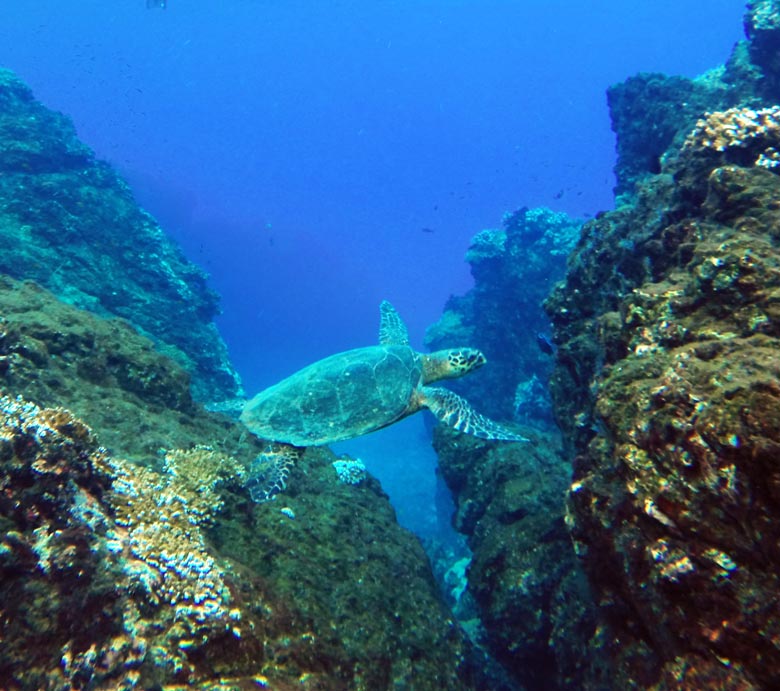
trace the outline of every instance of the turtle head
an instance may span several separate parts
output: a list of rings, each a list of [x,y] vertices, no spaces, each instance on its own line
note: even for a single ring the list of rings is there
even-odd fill
[[[486,363],[486,358],[480,350],[472,348],[460,348],[438,351],[423,356],[423,377],[424,383],[445,379],[458,378],[480,367]]]

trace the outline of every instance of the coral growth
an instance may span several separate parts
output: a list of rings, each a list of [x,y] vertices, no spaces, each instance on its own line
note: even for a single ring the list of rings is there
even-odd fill
[[[697,122],[694,129],[684,142],[682,156],[688,152],[710,149],[720,153],[728,153],[727,159],[737,160],[744,165],[757,165],[771,169],[780,166],[780,107],[775,107],[756,110],[745,108],[733,108],[726,111],[709,113]]]
[[[355,485],[359,484],[365,480],[367,470],[361,459],[354,459],[347,457],[342,457],[332,463],[334,469],[340,482],[350,485]]]
[[[22,399],[0,398],[0,604],[0,677],[13,689],[131,689],[175,685],[219,689],[270,687],[332,690],[382,688],[469,689],[462,640],[438,601],[420,545],[394,524],[392,511],[372,480],[329,497],[321,487],[338,488],[326,459],[319,459],[316,470],[307,466],[306,498],[292,498],[282,514],[269,504],[258,507],[230,488],[242,480],[242,464],[205,446],[166,452],[162,474],[115,457],[99,447],[90,429],[64,409],[43,409]]]
[[[16,398],[4,398],[0,452],[0,635],[10,644],[0,647],[0,677],[21,689],[121,688],[203,684],[207,688],[286,687],[321,689],[386,688],[396,679],[420,688],[468,689],[464,642],[437,598],[424,555],[415,539],[400,528],[377,482],[368,476],[357,486],[344,487],[333,475],[333,456],[324,450],[302,463],[296,483],[306,495],[304,501],[291,495],[285,511],[253,505],[243,489],[244,470],[263,445],[227,418],[205,412],[189,396],[186,373],[123,322],[107,321],[62,303],[42,288],[0,277],[0,305],[4,314],[0,334],[0,382],[5,392],[40,401],[47,409]],[[92,430],[64,408],[73,408],[91,422]],[[97,446],[96,437],[110,440],[111,453]]]
[[[114,528],[109,509],[98,497],[111,485],[90,429],[63,410],[43,410],[20,399],[4,398],[0,400],[0,484],[3,489],[0,500],[3,534],[0,546],[0,606],[2,613],[0,628],[4,642],[0,655],[0,676],[11,685],[23,688],[75,688],[110,678],[125,680],[115,688],[130,688],[138,679],[138,665],[146,653],[147,643],[126,630],[122,618],[121,592],[124,575],[116,549],[111,549],[105,536]],[[80,622],[88,622],[94,633],[86,637]]]
[[[571,262],[566,284],[554,292],[547,304],[560,344],[552,387],[558,413],[576,459],[567,517],[576,546],[596,590],[607,632],[605,647],[615,662],[615,684],[621,688],[684,689],[713,688],[729,689],[774,688],[780,683],[780,611],[778,601],[778,474],[775,461],[780,442],[777,350],[780,346],[780,261],[776,249],[780,219],[780,178],[765,160],[777,144],[778,110],[736,109],[707,115],[690,134],[679,151],[668,154],[662,174],[639,185],[635,200],[587,225]]]
[[[4,629],[4,640],[12,642],[0,658],[4,679],[16,678],[23,688],[59,688],[64,681],[73,687],[103,685],[110,679],[117,689],[163,677],[191,683],[204,678],[203,660],[224,656],[221,642],[226,634],[239,639],[246,614],[236,603],[227,580],[229,565],[209,555],[202,527],[212,520],[222,501],[215,494],[214,479],[232,473],[236,465],[203,448],[168,453],[175,463],[189,460],[189,476],[183,482],[181,474],[161,474],[112,457],[97,446],[90,429],[63,409],[42,409],[21,399],[0,398],[1,479],[5,497],[0,505],[5,530],[0,556],[3,579],[0,601],[5,620],[17,623]],[[25,629],[37,616],[50,619]]]
[[[168,473],[162,474],[116,459],[106,459],[112,474],[112,492],[109,496],[117,527],[109,536],[111,547],[123,556],[123,567],[132,583],[137,584],[133,594],[147,611],[158,611],[154,627],[167,629],[166,640],[150,647],[150,659],[158,669],[168,669],[176,676],[197,680],[197,670],[188,660],[189,653],[211,639],[226,632],[237,638],[242,636],[242,610],[236,606],[226,579],[230,567],[210,555],[202,529],[212,523],[224,501],[215,491],[217,483],[239,469],[233,459],[225,459],[202,447],[186,451],[176,450],[166,453]],[[181,461],[189,462],[186,472],[182,472]]]
[[[210,688],[273,688],[332,689],[387,688],[396,679],[420,689],[468,689],[465,644],[438,600],[422,549],[414,538],[400,528],[378,483],[368,475],[357,487],[337,482],[331,463],[335,458],[324,450],[302,463],[295,483],[307,494],[304,501],[291,495],[283,513],[275,506],[256,507],[242,489],[244,469],[264,447],[236,423],[201,409],[189,396],[187,375],[124,322],[102,319],[63,303],[38,286],[0,276],[0,382],[3,392],[24,398],[3,398],[5,417],[0,436],[0,632],[0,676],[20,689],[117,688],[200,685]],[[97,446],[96,437],[107,442],[111,452]],[[66,409],[90,421],[89,428]]]

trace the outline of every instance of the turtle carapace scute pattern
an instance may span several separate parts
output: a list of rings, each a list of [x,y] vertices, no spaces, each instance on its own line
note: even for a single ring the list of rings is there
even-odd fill
[[[308,446],[323,445],[360,436],[390,425],[427,407],[442,422],[462,432],[486,439],[528,442],[526,438],[478,413],[461,397],[449,390],[428,384],[443,379],[460,377],[482,366],[486,361],[482,352],[472,348],[461,348],[426,354],[417,352],[410,347],[407,328],[396,311],[388,301],[381,303],[380,344],[339,353],[313,363],[260,393],[247,403],[240,419],[252,433],[269,442],[267,450],[259,456],[250,475],[249,489],[255,502],[268,500],[284,488],[290,468]]]

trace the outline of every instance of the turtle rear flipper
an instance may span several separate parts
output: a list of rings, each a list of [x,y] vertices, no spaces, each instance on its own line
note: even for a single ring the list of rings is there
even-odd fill
[[[250,470],[250,476],[247,482],[247,488],[253,501],[260,503],[271,500],[285,488],[287,478],[292,467],[303,454],[305,449],[288,444],[274,443],[269,444],[266,448],[254,461]]]
[[[467,401],[450,390],[438,387],[422,387],[421,392],[420,405],[426,407],[443,423],[461,432],[485,439],[511,441],[526,442],[530,440],[493,421],[474,410]]]

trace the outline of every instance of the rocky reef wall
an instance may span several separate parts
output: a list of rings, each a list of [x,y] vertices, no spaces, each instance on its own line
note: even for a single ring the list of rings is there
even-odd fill
[[[589,572],[614,637],[609,647],[617,660],[618,684],[658,688],[771,688],[780,683],[778,586],[778,505],[780,428],[777,424],[780,330],[780,256],[778,245],[780,183],[774,151],[780,131],[780,111],[736,109],[704,119],[665,169],[664,178],[641,184],[636,205],[605,215],[588,228],[564,287],[547,302],[559,345],[559,364],[552,382],[553,398],[575,455],[574,479],[569,491],[569,519],[577,550]],[[614,250],[626,236],[636,240],[630,250]],[[627,267],[622,277],[603,275]]]
[[[454,527],[466,536],[472,555],[467,574],[467,596],[473,598],[480,625],[474,637],[502,667],[509,680],[507,688],[534,691],[587,688],[609,690],[608,677],[598,657],[591,654],[598,627],[587,581],[574,553],[564,519],[564,492],[569,483],[571,468],[562,458],[554,436],[536,433],[529,444],[486,443],[440,427],[435,430],[434,445],[438,455],[440,471],[455,499],[457,509],[453,518]]]
[[[432,350],[466,344],[483,349],[489,362],[478,376],[449,383],[482,410],[499,419],[513,417],[531,438],[531,443],[510,444],[480,441],[438,426],[433,437],[441,474],[455,501],[454,527],[465,536],[472,555],[467,572],[467,590],[462,594],[457,611],[478,616],[481,625],[471,632],[477,642],[502,668],[505,686],[497,686],[501,675],[495,674],[494,688],[538,690],[609,689],[607,673],[591,649],[597,649],[597,623],[588,584],[575,555],[565,523],[564,492],[570,481],[571,467],[562,454],[546,385],[554,363],[552,346],[545,340],[551,326],[541,304],[555,282],[565,276],[566,256],[579,238],[581,223],[559,212],[524,208],[507,215],[501,229],[483,230],[475,236],[467,255],[476,284],[466,295],[449,299],[443,317],[426,333],[426,343]]]
[[[466,535],[474,554],[467,577],[484,629],[480,640],[521,688],[688,690],[736,690],[780,688],[779,599],[780,426],[778,422],[780,359],[780,98],[780,1],[751,1],[744,20],[748,40],[738,44],[726,64],[694,80],[643,73],[609,89],[608,99],[618,143],[617,207],[585,224],[565,269],[565,279],[544,303],[554,327],[555,364],[550,383],[555,418],[562,433],[562,453],[544,424],[531,433],[533,448],[466,440],[439,429],[435,438],[441,471],[456,499],[455,526]],[[503,234],[484,234],[470,251],[477,285],[470,295],[449,301],[444,319],[430,331],[429,343],[438,348],[447,325],[462,340],[482,338],[481,347],[508,348],[489,387],[469,392],[479,407],[497,399],[505,411],[516,372],[541,365],[518,340],[500,340],[492,334],[536,319],[534,311],[510,310],[528,284],[515,269],[523,260],[506,252],[512,220]],[[576,561],[565,540],[573,538]]]
[[[121,316],[143,331],[191,374],[195,397],[207,401],[230,399],[240,394],[241,385],[212,319],[218,312],[218,296],[208,288],[205,274],[185,258],[152,217],[137,206],[130,190],[108,164],[95,160],[93,153],[78,140],[72,124],[66,117],[47,109],[35,100],[29,88],[8,70],[0,70],[0,272],[18,279],[33,280],[71,304],[104,316]]]
[[[714,68],[694,79],[655,73],[642,73],[610,87],[607,95],[613,129],[615,133],[618,158],[615,170],[617,195],[631,194],[634,185],[645,177],[660,173],[665,152],[678,149],[699,118],[707,111],[723,110],[736,106],[759,108],[774,105],[780,100],[780,65],[777,58],[780,48],[777,42],[778,14],[775,0],[755,0],[748,3],[744,21],[744,29],[748,40],[737,43],[725,64]]]
[[[779,400],[780,299],[780,108],[764,106],[770,100],[778,101],[776,62],[765,49],[780,37],[780,2],[752,2],[745,19],[750,42],[737,46],[730,64],[740,63],[743,78],[719,90],[707,109],[670,136],[667,149],[661,142],[656,175],[646,168],[632,190],[630,174],[619,207],[586,224],[580,242],[570,258],[566,280],[546,301],[558,346],[551,390],[567,449],[574,459],[574,475],[568,494],[567,522],[598,602],[598,616],[604,627],[601,655],[613,661],[612,682],[615,688],[668,689],[768,689],[780,686],[779,574],[780,472],[777,461],[780,447]],[[634,120],[649,91],[634,93]],[[667,93],[680,93],[677,80],[669,80]]]
[[[502,228],[483,230],[474,237],[466,256],[476,284],[466,295],[451,297],[440,320],[426,331],[426,345],[432,350],[468,345],[482,349],[489,361],[478,376],[449,382],[447,386],[476,402],[481,411],[496,419],[512,419],[539,427],[552,427],[551,406],[545,384],[552,370],[552,348],[547,353],[540,349],[539,337],[543,339],[549,334],[549,322],[541,304],[554,283],[564,276],[566,256],[578,239],[581,223],[565,214],[542,208],[523,208],[505,216]]]

